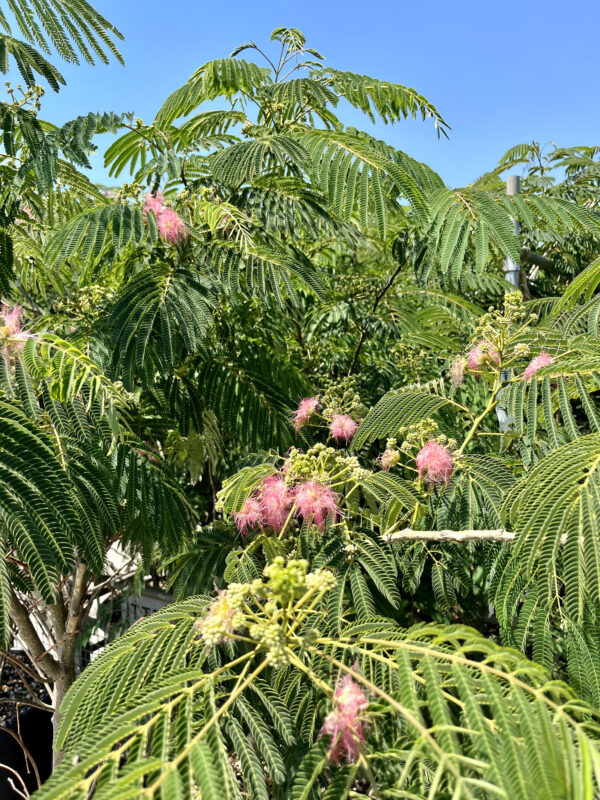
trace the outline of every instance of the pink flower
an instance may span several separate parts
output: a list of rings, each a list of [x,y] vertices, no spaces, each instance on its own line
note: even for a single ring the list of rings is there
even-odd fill
[[[337,414],[332,417],[330,424],[331,436],[338,441],[344,440],[348,444],[354,436],[358,427],[358,423],[346,414]]]
[[[157,216],[158,227],[160,236],[166,243],[177,244],[180,240],[184,240],[187,236],[187,227],[176,211],[169,207],[165,207],[161,213]]]
[[[145,203],[143,213],[146,215],[149,210],[153,211],[156,217],[159,233],[161,237],[166,243],[177,244],[180,240],[184,240],[187,235],[187,227],[176,211],[172,208],[165,205],[163,196],[160,194],[153,195],[148,193],[145,197]]]
[[[450,376],[453,387],[457,388],[463,384],[465,370],[468,362],[463,356],[457,356],[452,363],[450,370]]]
[[[295,429],[297,432],[309,422],[310,418],[317,410],[320,402],[318,397],[311,397],[302,399],[293,415],[293,422]]]
[[[387,448],[381,455],[379,459],[382,470],[387,472],[398,464],[400,459],[400,455],[399,451],[392,448]]]
[[[450,479],[452,473],[453,465],[452,455],[447,448],[433,441],[429,441],[416,456],[416,463],[418,470],[420,479],[426,478],[431,483],[447,483]]]
[[[16,305],[11,308],[7,304],[2,304],[0,312],[4,325],[0,330],[3,338],[11,337],[21,333],[22,329],[20,319],[22,314],[22,310],[20,306]]]
[[[161,214],[165,207],[164,202],[163,196],[159,193],[155,195],[148,193],[145,197],[145,203],[143,213],[146,214],[150,209],[154,212],[157,217]]]
[[[339,682],[334,694],[334,708],[325,719],[319,735],[331,735],[332,739],[328,755],[333,760],[339,763],[343,760],[349,763],[355,762],[359,756],[361,748],[364,744],[364,733],[362,716],[368,705],[368,701],[363,691],[349,676],[344,676]]]
[[[474,372],[479,372],[482,367],[491,364],[499,365],[500,357],[498,351],[490,345],[487,340],[482,340],[479,344],[470,351],[467,358],[467,362],[470,370]]]
[[[28,224],[29,220],[34,219],[34,216],[30,208],[26,205],[23,205],[20,210],[26,215],[16,219],[15,223],[20,225],[24,225]]]
[[[263,517],[261,505],[258,499],[254,497],[248,497],[244,503],[241,510],[233,513],[234,521],[239,531],[243,536],[248,535],[250,529],[256,529],[263,525]]]
[[[533,358],[523,373],[523,379],[528,380],[541,368],[553,363],[555,359],[546,352],[543,349],[538,357]]]
[[[281,531],[288,517],[292,502],[289,490],[283,478],[278,475],[268,476],[263,482],[260,498],[265,524],[274,528],[277,532]]]
[[[327,519],[335,519],[339,511],[336,494],[330,488],[311,480],[298,485],[292,490],[293,500],[296,506],[296,513],[306,521],[312,519],[319,529],[323,530]]]

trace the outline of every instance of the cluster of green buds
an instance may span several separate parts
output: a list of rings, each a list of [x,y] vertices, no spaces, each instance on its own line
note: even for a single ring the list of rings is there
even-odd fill
[[[18,108],[26,108],[29,112],[38,113],[41,107],[41,99],[44,95],[45,91],[43,87],[37,84],[32,87],[24,89],[21,84],[17,84],[15,89],[9,81],[5,81],[5,85],[8,96],[9,95],[12,106]],[[16,97],[18,92],[21,96],[20,98]]]
[[[104,285],[94,284],[72,291],[67,298],[57,300],[54,305],[54,310],[59,313],[62,313],[74,320],[89,322],[96,319],[99,315],[103,314],[103,307],[106,302],[111,300],[115,295],[115,290]]]
[[[257,579],[247,584],[231,583],[227,589],[219,591],[202,618],[195,625],[205,646],[209,647],[237,637],[256,642],[266,649],[266,659],[278,669],[289,662],[289,644],[297,644],[301,625],[315,610],[325,595],[335,587],[336,578],[330,571],[323,569],[308,572],[308,562],[302,559],[285,561],[283,557],[278,557],[264,569],[265,580]],[[248,636],[241,636],[244,631]]]
[[[539,317],[534,313],[528,314],[524,307],[522,295],[518,290],[506,295],[501,309],[490,308],[486,314],[482,316],[474,334],[479,340],[469,352],[466,360],[459,356],[452,365],[450,375],[454,386],[460,385],[466,367],[478,377],[490,372],[494,373],[511,366],[515,362],[529,356],[530,352],[529,345],[522,341],[523,337],[537,321]]]
[[[322,443],[318,443],[305,452],[293,447],[289,451],[284,467],[285,481],[288,486],[313,480],[319,483],[330,485],[333,479],[337,482],[341,480],[347,481],[352,480],[361,481],[370,473],[361,467],[357,457],[344,454],[335,448],[329,447]]]
[[[327,420],[331,420],[334,416],[342,414],[347,414],[359,420],[366,413],[366,409],[362,402],[356,387],[357,385],[357,380],[355,376],[346,376],[330,382],[325,385],[325,389],[321,396],[322,416]]]
[[[400,340],[391,347],[389,355],[391,360],[396,368],[401,371],[407,382],[419,382],[430,354],[421,348],[417,348],[404,340]]]
[[[521,325],[528,316],[523,304],[523,298],[520,291],[514,291],[505,295],[502,308],[498,309],[491,306],[486,314],[481,317],[476,329],[476,335],[496,345],[500,331],[507,331],[517,325]],[[530,315],[529,320],[537,321],[537,315]]]
[[[406,427],[400,428],[398,432],[403,440],[399,448],[400,452],[410,455],[416,450],[421,449],[425,442],[432,440],[445,439],[444,435],[439,435],[439,427],[435,420],[429,418],[425,418],[414,424]]]
[[[246,615],[244,611],[245,600],[249,593],[249,585],[232,583],[226,590],[219,591],[217,596],[212,602],[203,618],[199,620],[196,624],[204,644],[208,647],[221,643],[238,631],[246,627]]]

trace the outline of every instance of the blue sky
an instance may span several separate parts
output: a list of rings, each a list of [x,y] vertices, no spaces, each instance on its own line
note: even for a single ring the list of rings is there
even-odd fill
[[[435,168],[449,185],[463,185],[492,167],[509,147],[522,141],[555,141],[558,145],[600,144],[600,48],[598,42],[600,7],[597,0],[507,0],[502,3],[491,0],[414,0],[410,2],[387,0],[300,0],[296,2],[168,0],[91,0],[126,36],[121,48],[126,66],[71,67],[57,62],[68,82],[57,96],[49,90],[44,100],[43,117],[58,123],[88,111],[130,111],[150,122],[163,99],[205,61],[228,55],[234,47],[250,38],[263,45],[276,26],[299,27],[331,65],[412,86],[432,101],[452,128],[449,141],[438,140],[432,123],[407,121],[394,126],[377,125],[375,134]],[[359,115],[352,112],[345,121],[368,128]],[[102,181],[101,157],[96,157],[93,177]]]

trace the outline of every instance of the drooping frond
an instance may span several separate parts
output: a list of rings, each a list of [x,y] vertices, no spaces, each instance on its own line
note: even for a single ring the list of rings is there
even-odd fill
[[[231,241],[217,243],[203,247],[201,253],[208,270],[219,277],[228,288],[237,291],[241,288],[240,280],[243,276],[243,287],[248,292],[265,298],[270,291],[280,302],[282,298],[281,285],[292,299],[296,299],[296,292],[292,278],[300,279],[316,293],[318,297],[323,297],[323,287],[313,264],[300,252],[291,248],[284,250],[262,245],[245,246],[243,240],[240,247]]]
[[[264,226],[269,232],[292,236],[301,234],[316,237],[326,231],[347,232],[341,230],[342,226],[332,216],[328,208],[324,197],[300,179],[275,176],[266,176],[253,182],[252,186],[243,188],[236,200],[240,208],[251,217],[254,222]]]
[[[381,236],[385,236],[388,214],[386,206],[389,199],[406,198],[410,200],[416,213],[422,215],[427,214],[427,205],[424,194],[413,172],[390,156],[387,148],[368,138],[348,132],[336,131],[312,131],[301,138],[309,153],[312,164],[312,176],[337,215],[347,220],[356,212],[364,228],[368,227],[371,217],[375,220]]]
[[[586,303],[592,299],[600,282],[600,257],[590,264],[578,275],[573,280],[566,289],[554,308],[554,314],[558,315],[565,310],[569,310],[575,308],[579,302]]]
[[[366,443],[382,438],[396,435],[400,427],[406,427],[426,417],[430,417],[444,407],[452,406],[464,412],[465,410],[449,397],[445,397],[433,392],[407,390],[393,390],[384,395],[373,408],[371,408],[359,427],[352,443],[353,450],[358,450]]]
[[[31,88],[37,84],[36,74],[45,79],[54,91],[59,91],[60,85],[65,85],[65,80],[58,70],[34,48],[30,44],[15,39],[4,34],[0,34],[0,73],[7,74],[10,66],[9,55],[14,59],[18,70],[27,87]]]
[[[213,304],[211,284],[197,272],[186,267],[174,267],[168,264],[157,264],[146,268],[127,284],[117,298],[111,310],[109,324],[114,344],[116,356],[121,363],[128,385],[134,385],[136,376],[143,381],[150,380],[156,369],[166,373],[185,352],[195,352],[202,338],[212,323],[210,312]]]
[[[200,67],[190,78],[186,84],[173,92],[163,104],[155,119],[155,124],[162,129],[180,117],[186,116],[204,101],[214,99],[219,96],[230,97],[239,92],[252,96],[256,90],[270,82],[270,74],[268,68],[258,66],[242,59],[226,58],[211,61]]]
[[[307,166],[307,153],[301,144],[291,136],[281,134],[268,136],[254,140],[247,140],[236,143],[214,154],[210,159],[212,172],[215,178],[229,186],[237,188],[272,170],[279,173],[296,175]]]
[[[275,448],[285,452],[293,443],[291,413],[296,404],[295,398],[305,395],[307,388],[306,381],[296,369],[276,352],[270,352],[263,347],[247,353],[239,354],[237,358],[207,354],[196,380],[196,385],[206,404],[218,417],[226,433],[253,450]]]
[[[4,401],[0,403],[0,519],[10,548],[14,548],[18,557],[27,564],[33,580],[46,601],[52,602],[60,574],[69,564],[73,556],[73,544],[84,537],[84,529],[82,508],[69,479],[55,442],[17,404]]]
[[[110,414],[113,410],[113,403],[121,404],[126,401],[121,389],[113,384],[102,372],[96,363],[87,355],[73,344],[65,341],[52,333],[46,333],[27,339],[22,350],[22,359],[31,377],[37,381],[47,381],[52,396],[62,403],[71,401],[80,394],[85,385],[88,411],[93,403],[98,403],[102,412],[106,409]]]
[[[156,221],[152,213],[144,216],[142,209],[137,206],[108,202],[103,205],[83,212],[75,217],[49,241],[46,251],[46,257],[51,265],[57,267],[73,257],[82,262],[98,260],[109,247],[117,254],[130,244],[137,245],[147,243],[151,245],[157,241],[158,233]]]
[[[327,67],[320,67],[312,71],[312,75],[321,79],[337,93],[353,106],[359,109],[375,122],[377,116],[387,123],[397,122],[408,117],[426,119],[433,119],[438,134],[447,135],[448,126],[432,103],[412,89],[401,85],[346,71],[342,71]]]
[[[427,234],[430,259],[442,275],[450,275],[453,282],[457,283],[464,268],[465,258],[470,245],[474,247],[474,269],[480,273],[484,270],[493,250],[502,255],[507,255],[516,263],[520,263],[520,248],[510,216],[502,205],[497,203],[484,192],[470,188],[453,190],[443,188],[437,191],[430,198],[430,221]]]
[[[115,43],[115,39],[123,39],[122,33],[85,0],[6,0],[7,7],[13,15],[22,34],[28,42],[49,54],[53,47],[59,55],[68,62],[79,63],[78,53],[87,63],[94,64],[97,57],[105,65],[109,61],[107,53],[112,54],[119,62],[124,63]],[[10,34],[10,28],[6,17],[0,11],[0,26]]]
[[[594,433],[576,439],[560,447],[537,464],[508,494],[504,506],[504,514],[508,523],[517,535],[512,557],[519,564],[524,577],[528,579],[537,575],[547,582],[550,590],[557,580],[564,585],[566,607],[574,619],[581,619],[587,599],[596,605],[600,598],[600,536],[597,511],[600,501],[600,434]]]

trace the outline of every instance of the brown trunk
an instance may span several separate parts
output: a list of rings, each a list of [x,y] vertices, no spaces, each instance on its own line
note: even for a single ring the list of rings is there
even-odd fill
[[[75,671],[74,652],[69,665],[63,662],[62,666],[64,671],[62,675],[54,681],[54,711],[52,719],[53,729],[53,767],[54,769],[61,763],[63,755],[62,750],[57,750],[56,745],[57,734],[61,718],[60,711],[60,707],[65,696],[75,679]]]
[[[38,601],[29,608],[19,599],[13,590],[11,597],[10,615],[17,629],[19,638],[22,643],[33,666],[50,690],[54,706],[53,721],[53,733],[55,742],[60,721],[60,707],[68,690],[75,680],[75,646],[84,610],[87,585],[86,580],[86,564],[79,561],[71,579],[61,587],[66,595],[59,592],[56,603],[45,606]],[[51,635],[54,642],[49,648],[45,647],[32,621],[32,613],[41,614],[46,623],[43,628],[48,631],[51,627]],[[55,768],[62,760],[62,753],[54,747],[53,762]]]

